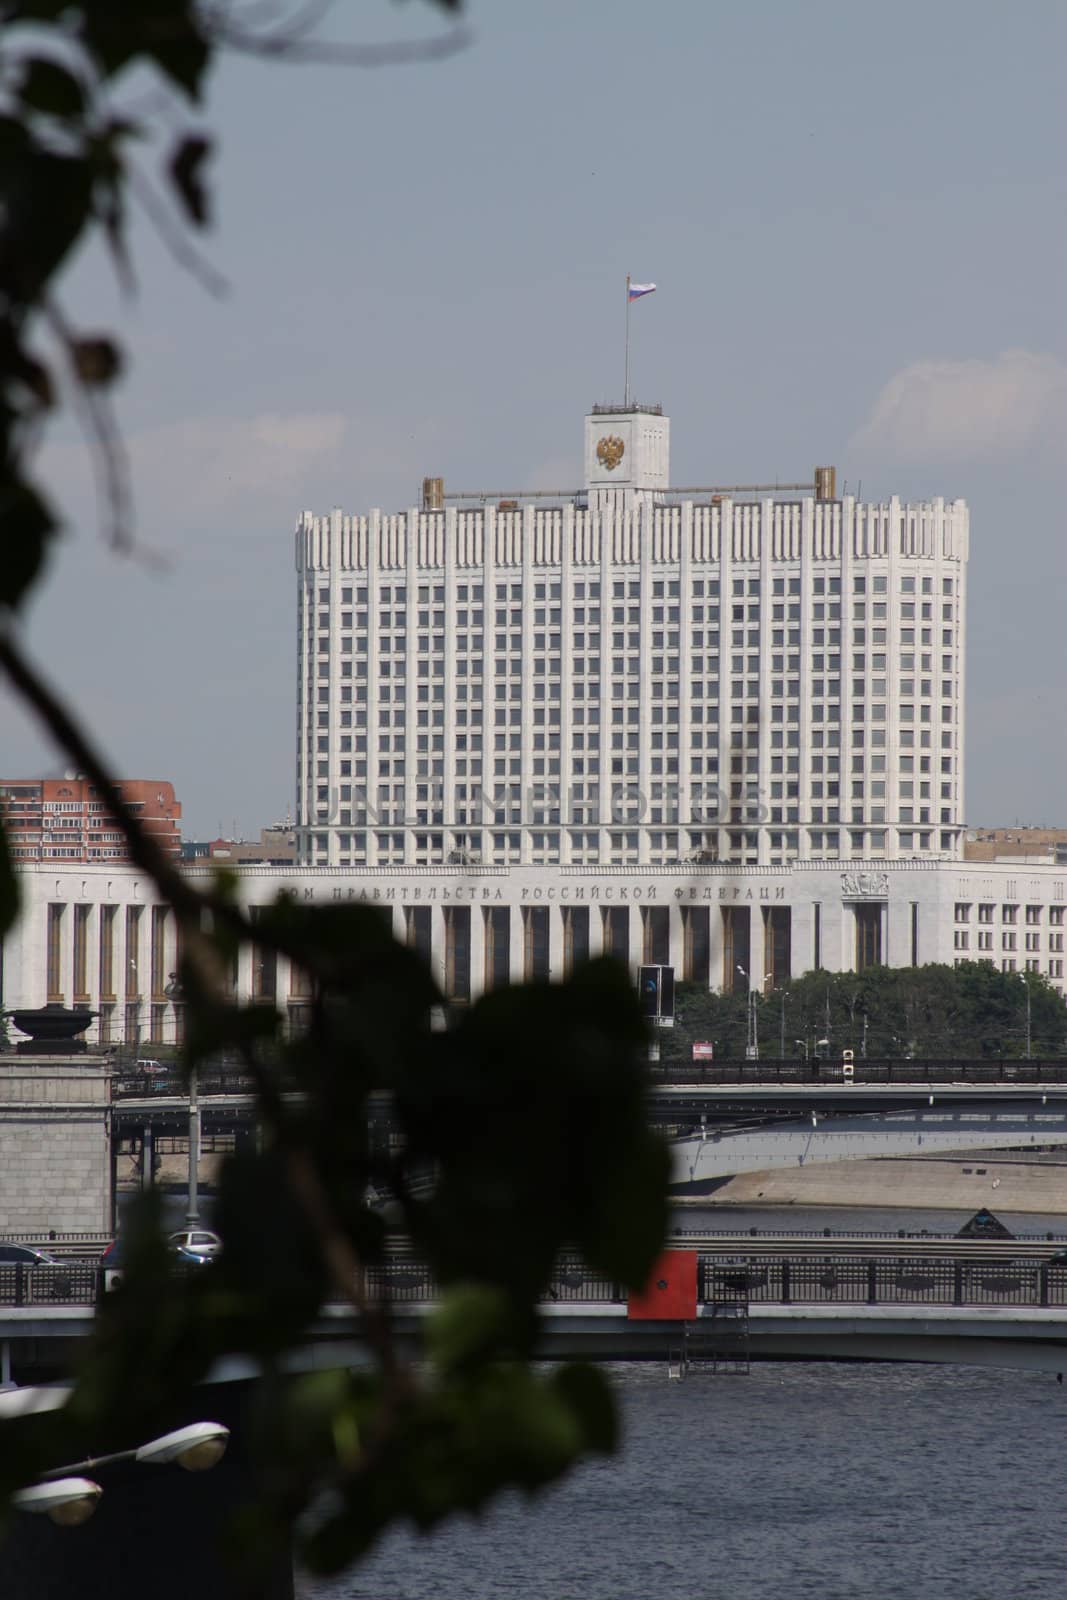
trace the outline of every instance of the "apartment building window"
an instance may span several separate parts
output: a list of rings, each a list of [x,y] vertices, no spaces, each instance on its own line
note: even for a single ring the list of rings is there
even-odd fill
[[[954,948],[958,951],[966,951],[969,947],[969,933],[965,930],[956,930],[954,934]]]
[[[955,921],[957,924],[962,923],[967,923],[970,919],[972,906],[968,903],[956,903],[955,908]]]
[[[978,949],[982,951],[993,951],[994,936],[991,931],[979,931],[978,936]]]
[[[1039,905],[1027,905],[1026,910],[1026,924],[1032,926],[1036,926],[1041,924],[1042,916],[1042,907]]]
[[[995,919],[995,905],[987,903],[981,903],[978,908],[978,919],[980,923],[993,923]]]
[[[1002,932],[1002,949],[1008,951],[1014,951],[1016,948],[1016,934],[1011,931]]]
[[[1014,905],[1003,905],[1001,919],[1004,924],[1014,925],[1017,920],[1018,907]]]

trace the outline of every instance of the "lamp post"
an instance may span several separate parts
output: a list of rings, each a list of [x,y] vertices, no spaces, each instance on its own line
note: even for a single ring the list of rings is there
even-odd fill
[[[187,1194],[186,1225],[190,1228],[195,1227],[199,1221],[198,1184],[200,1151],[201,1117],[198,1094],[198,1068],[195,1061],[190,1068],[189,1089]],[[182,999],[182,986],[176,974],[172,972],[164,991],[176,1010]]]
[[[806,1063],[809,1056],[809,1046],[807,1040],[803,1039],[797,1039],[793,1042],[803,1051],[803,1056]]]
[[[135,1448],[94,1457],[45,1472],[36,1484],[16,1492],[12,1497],[13,1507],[28,1513],[42,1513],[61,1526],[77,1526],[93,1514],[104,1489],[87,1474],[101,1467],[128,1462],[152,1465],[176,1464],[188,1471],[208,1471],[223,1458],[230,1436],[228,1427],[214,1422],[196,1422],[168,1433]]]
[[[1025,1059],[1031,1059],[1032,1027],[1031,992],[1028,973],[1024,970],[1018,974],[1025,987],[1026,997],[1026,1032]]]
[[[758,1040],[757,993],[752,987],[748,972],[738,964],[736,970],[745,979],[748,986],[747,1003],[747,1028],[746,1059],[757,1060],[759,1056]]]

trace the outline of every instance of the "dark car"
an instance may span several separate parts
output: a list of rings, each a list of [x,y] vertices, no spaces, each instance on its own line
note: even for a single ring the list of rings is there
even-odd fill
[[[33,1246],[2,1243],[0,1247],[0,1270],[6,1267],[17,1266],[34,1269],[41,1268],[53,1269],[47,1277],[46,1292],[56,1298],[67,1298],[72,1292],[72,1279],[69,1271],[54,1270],[63,1266],[56,1258],[45,1251]],[[40,1292],[32,1291],[32,1299],[41,1299]],[[0,1298],[7,1299],[7,1295],[0,1288]]]

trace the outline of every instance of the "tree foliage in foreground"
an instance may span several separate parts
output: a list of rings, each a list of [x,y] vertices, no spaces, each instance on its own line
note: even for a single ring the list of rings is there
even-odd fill
[[[309,1503],[328,1508],[302,1552],[319,1569],[337,1569],[401,1516],[424,1528],[513,1484],[531,1490],[558,1476],[585,1451],[612,1449],[616,1426],[610,1396],[599,1373],[579,1365],[537,1370],[538,1300],[560,1250],[579,1250],[592,1269],[630,1287],[642,1286],[665,1230],[666,1152],[647,1130],[643,1097],[644,1030],[626,973],[609,963],[591,964],[566,985],[510,989],[485,997],[442,1032],[430,1027],[442,1001],[424,968],[364,909],[276,903],[252,925],[224,880],[204,893],[186,883],[121,803],[90,731],[79,724],[25,654],[17,617],[56,548],[57,518],[32,469],[32,443],[64,392],[85,423],[113,544],[125,551],[132,539],[121,448],[108,405],[124,356],[112,332],[74,327],[56,289],[65,262],[91,238],[103,241],[125,286],[132,282],[126,219],[140,205],[182,261],[207,275],[190,242],[208,218],[211,143],[198,117],[206,79],[220,48],[369,65],[451,49],[449,34],[421,49],[337,47],[312,35],[322,8],[294,6],[288,33],[275,7],[176,0],[17,0],[1,5],[0,124],[0,668],[64,753],[95,784],[123,829],[131,856],[173,908],[179,924],[187,1067],[225,1055],[256,1079],[263,1148],[230,1158],[221,1177],[222,1258],[188,1281],[173,1275],[150,1202],[133,1220],[125,1282],[103,1305],[69,1405],[49,1416],[0,1428],[0,1490],[13,1488],[60,1461],[140,1444],[224,1355],[249,1355],[266,1371],[256,1441],[265,1494],[243,1531],[246,1551],[269,1550]],[[366,1195],[390,1195],[408,1234],[446,1292],[426,1331],[427,1364],[416,1366],[398,1340],[383,1273],[385,1227]],[[272,1006],[233,1004],[224,979],[242,942],[284,955],[309,977],[315,997],[308,1036],[288,1041]],[[286,1376],[285,1359],[327,1300],[347,1299],[358,1317],[368,1361],[359,1371]],[[17,915],[18,887],[6,843],[0,839],[0,936]],[[370,1097],[389,1102],[395,1139],[383,1150],[368,1136]],[[154,71],[156,87],[121,102],[125,73]]]
[[[1032,1056],[1056,1056],[1067,1050],[1067,1004],[1055,988],[1038,973],[1003,973],[990,963],[971,961],[953,967],[936,963],[914,968],[874,967],[860,974],[812,971],[756,999],[760,1057],[799,1058],[807,1052],[831,1055],[847,1048],[873,1059],[916,1057],[933,1059],[1019,1057],[1026,1053],[1028,996]],[[677,987],[678,1020],[672,1038],[663,1040],[662,1055],[690,1056],[693,1041],[713,1040],[716,1058],[744,1057],[747,1038],[747,993],[716,994],[689,982]]]

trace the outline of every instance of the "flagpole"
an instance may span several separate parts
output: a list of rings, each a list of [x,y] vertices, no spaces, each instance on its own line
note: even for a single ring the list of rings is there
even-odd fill
[[[630,325],[630,288],[631,278],[628,273],[626,281],[626,313],[625,336],[625,368],[624,391],[624,409],[628,408],[629,404],[629,347]]]

